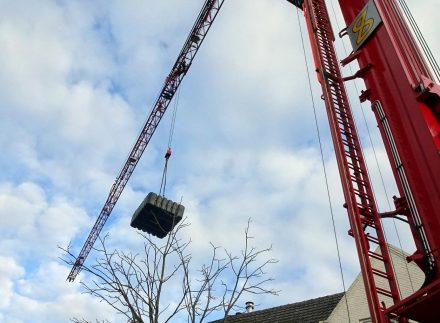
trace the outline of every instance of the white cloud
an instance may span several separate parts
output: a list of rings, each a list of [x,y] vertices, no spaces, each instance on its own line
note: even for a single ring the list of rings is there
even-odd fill
[[[67,274],[67,268],[53,261],[41,265],[38,272],[27,276],[16,281],[16,290],[11,297],[11,304],[7,307],[2,309],[4,322],[57,322],[64,321],[74,317],[80,318],[101,319],[110,319],[113,323],[117,321],[118,317],[108,312],[107,306],[91,296],[80,293],[78,286],[66,283],[65,278]]]
[[[64,197],[60,197],[55,195],[48,200],[42,188],[33,183],[23,183],[17,186],[10,184],[2,184],[0,187],[0,216],[1,226],[0,230],[2,238],[0,242],[1,254],[15,257],[22,261],[27,258],[32,258],[37,261],[40,257],[56,256],[57,250],[56,245],[66,246],[79,229],[90,223],[87,219],[86,213],[81,209],[69,204]]]
[[[18,265],[16,261],[13,258],[9,257],[0,256],[1,267],[0,270],[0,293],[2,296],[0,302],[0,309],[4,308],[10,305],[13,292],[13,281],[21,277],[24,273],[24,269]]]

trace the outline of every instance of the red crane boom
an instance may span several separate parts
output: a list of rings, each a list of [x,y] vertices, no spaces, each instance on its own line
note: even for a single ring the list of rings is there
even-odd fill
[[[196,21],[171,71],[167,77],[155,104],[138,137],[120,173],[112,186],[107,199],[88,237],[67,278],[68,281],[74,281],[107,220],[126,185],[144,151],[153,135],[174,95],[199,49],[219,11],[225,0],[206,0]]]

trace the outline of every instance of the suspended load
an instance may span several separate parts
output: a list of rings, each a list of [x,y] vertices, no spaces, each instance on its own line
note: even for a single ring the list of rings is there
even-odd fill
[[[159,238],[163,238],[174,228],[176,224],[180,222],[183,216],[184,210],[184,206],[178,203],[174,202],[152,192],[150,192],[134,213],[130,225],[135,228],[153,235]]]

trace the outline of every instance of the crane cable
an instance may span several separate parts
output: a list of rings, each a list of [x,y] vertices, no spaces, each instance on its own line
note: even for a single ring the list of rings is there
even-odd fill
[[[382,188],[383,188],[389,210],[393,209],[392,208],[387,188],[386,187],[384,178],[373,141],[371,133],[362,104],[358,103],[361,111],[363,121],[365,125],[367,132],[370,145],[371,145],[375,161],[381,181]],[[393,224],[397,239],[398,241],[399,247],[403,252],[403,248],[399,231],[397,227],[396,221],[393,217]],[[415,290],[412,279],[410,273],[408,264],[405,260],[405,266],[406,270],[413,293]],[[338,30],[341,30],[334,6],[332,1],[330,1],[331,6],[334,17]],[[347,56],[348,52],[344,41],[341,41],[344,51],[345,56]],[[360,93],[357,86],[356,79],[354,82],[354,86],[356,93]],[[351,65],[348,65],[351,75],[354,75],[353,70]],[[391,257],[391,263],[394,271],[396,272],[393,259]],[[400,285],[398,280],[396,279],[400,295],[401,294]],[[383,230],[386,242],[388,240],[386,234],[385,230]],[[377,201],[373,187],[372,188],[373,195],[376,201]],[[368,169],[368,165],[366,165],[368,175],[371,177]]]
[[[332,204],[327,173],[325,163],[322,143],[317,116],[316,108],[312,90],[311,79],[309,71],[309,66],[306,53],[303,34],[301,25],[300,20],[299,10],[297,6],[297,16],[298,22],[302,45],[303,53],[307,74],[309,90],[313,109],[314,114],[314,118],[317,136],[318,139],[321,157],[321,161],[324,175],[327,193],[328,202],[331,216],[333,231],[337,253],[340,273],[343,289],[345,302],[347,313],[348,318],[348,322],[351,323],[350,313],[349,308],[348,301],[346,293],[346,286],[343,272],[342,263],[339,245],[336,228],[335,222],[335,218]]]
[[[405,0],[398,0],[403,11],[411,28],[429,63],[438,81],[440,82],[440,68],[433,54],[416,21],[413,16],[411,11],[407,5]]]
[[[165,197],[165,193],[167,178],[168,163],[169,159],[170,158],[172,153],[171,148],[174,132],[177,113],[178,104],[180,95],[180,86],[177,92],[176,99],[174,102],[173,111],[171,120],[171,124],[169,133],[168,144],[166,152],[164,158],[165,158],[165,162],[162,176],[160,188],[159,193],[160,196]]]

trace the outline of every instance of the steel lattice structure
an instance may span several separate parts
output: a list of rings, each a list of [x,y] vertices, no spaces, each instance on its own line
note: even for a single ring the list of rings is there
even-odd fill
[[[68,281],[73,281],[79,273],[84,262],[91,250],[127,183],[144,151],[152,137],[171,101],[193,61],[211,26],[224,2],[224,0],[206,0],[198,17],[171,71],[167,77],[155,104],[140,133],[123,167],[112,186],[107,199],[88,237],[67,278]]]
[[[318,79],[321,85],[328,118],[345,200],[345,207],[347,211],[351,228],[350,234],[354,237],[364,281],[366,288],[366,296],[373,322],[383,322],[384,317],[379,296],[381,294],[392,299],[394,303],[400,301],[399,290],[395,276],[381,221],[364,158],[361,145],[346,91],[343,78],[333,43],[335,39],[333,33],[329,15],[324,0],[305,0],[302,6],[310,37]],[[376,279],[378,277],[385,279],[388,283],[386,288],[378,286]],[[379,247],[380,253],[370,251],[370,246]]]

